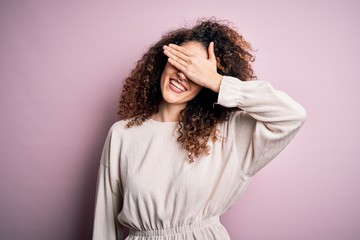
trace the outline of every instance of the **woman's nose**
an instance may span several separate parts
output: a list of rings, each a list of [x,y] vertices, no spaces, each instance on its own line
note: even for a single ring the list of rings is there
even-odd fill
[[[179,71],[177,74],[178,79],[182,81],[183,81],[187,80],[186,75],[185,77],[185,73],[184,75],[183,73]]]

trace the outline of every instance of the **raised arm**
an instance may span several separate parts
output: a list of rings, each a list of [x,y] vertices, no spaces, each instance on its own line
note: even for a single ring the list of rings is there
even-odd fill
[[[221,83],[218,99],[218,104],[227,107],[237,107],[243,110],[234,114],[230,120],[230,127],[235,149],[244,159],[244,170],[248,175],[252,176],[263,167],[271,160],[290,142],[304,122],[306,117],[306,112],[303,107],[286,94],[273,88],[270,83],[261,80],[245,81],[241,81],[235,77],[224,76]],[[244,149],[245,145],[247,149]]]

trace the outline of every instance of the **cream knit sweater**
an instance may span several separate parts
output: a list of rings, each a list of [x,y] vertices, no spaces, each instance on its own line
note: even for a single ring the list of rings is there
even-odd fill
[[[306,115],[304,108],[283,92],[276,90],[267,82],[258,80],[250,81],[241,81],[235,77],[224,76],[220,88],[217,104],[227,107],[237,107],[243,110],[234,112],[228,121],[218,125],[222,141],[210,142],[211,150],[210,155],[201,158],[192,163],[188,162],[186,151],[180,148],[176,140],[176,122],[159,122],[149,119],[140,126],[125,128],[126,121],[118,121],[110,129],[104,146],[99,169],[94,226],[93,240],[108,240],[123,239],[124,226],[130,230],[127,240],[188,240],[192,239],[209,240],[223,240],[230,239],[225,228],[219,221],[219,216],[232,206],[244,190],[252,176],[273,159],[291,140],[304,122]]]

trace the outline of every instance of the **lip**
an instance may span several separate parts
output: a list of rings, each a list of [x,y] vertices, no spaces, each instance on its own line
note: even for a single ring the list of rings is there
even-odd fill
[[[174,80],[170,80],[169,83],[168,88],[169,86],[169,89],[176,93],[180,94],[186,92],[187,90],[180,89],[180,88],[176,86],[173,82],[174,82],[178,83]]]
[[[181,90],[175,87],[173,84],[169,83],[169,89],[178,94],[180,94],[184,92],[184,91]]]
[[[174,80],[175,81],[185,89],[186,92],[188,89],[182,82],[177,81],[178,79],[179,78],[175,78],[171,77],[170,80]]]

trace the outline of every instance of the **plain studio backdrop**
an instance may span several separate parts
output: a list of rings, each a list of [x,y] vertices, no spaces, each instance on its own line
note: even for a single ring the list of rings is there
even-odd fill
[[[328,1],[189,1],[84,1],[50,1],[0,0],[0,157],[0,240],[76,240],[91,239],[97,169],[104,141],[109,127],[118,119],[116,114],[120,90],[124,79],[144,52],[168,30],[193,23],[196,18],[213,16],[231,21],[253,46],[257,58],[254,65],[258,78],[272,83],[277,89],[285,91],[307,109],[307,121],[296,137],[282,153],[256,175],[247,190],[238,201],[221,219],[233,240],[353,240],[360,239],[360,203],[359,104],[360,2],[348,0]]]

